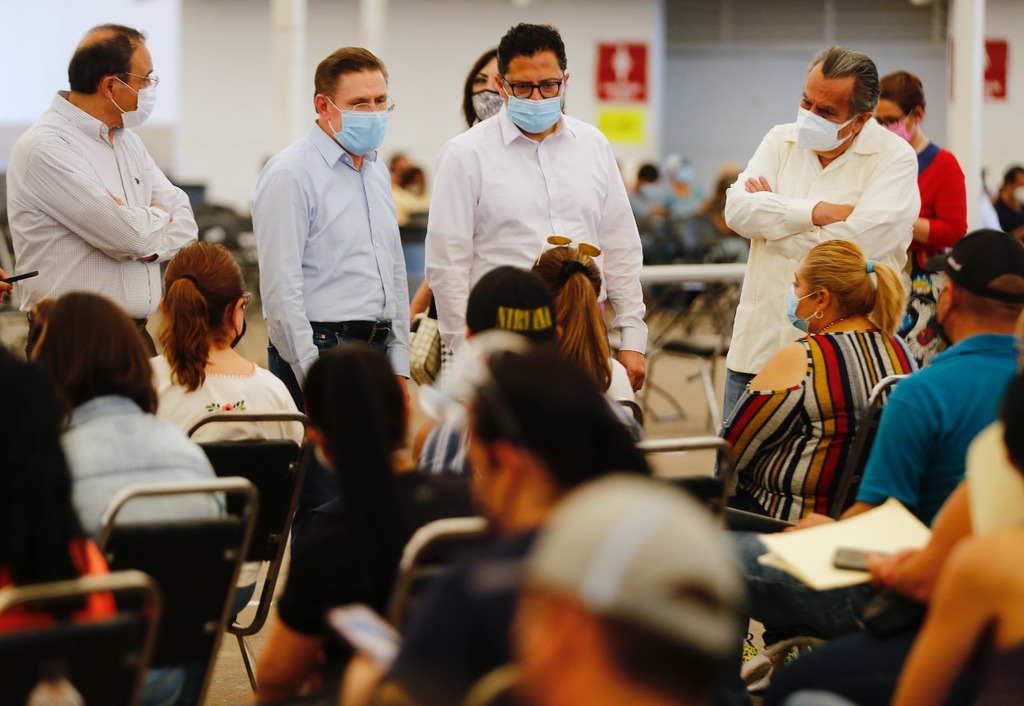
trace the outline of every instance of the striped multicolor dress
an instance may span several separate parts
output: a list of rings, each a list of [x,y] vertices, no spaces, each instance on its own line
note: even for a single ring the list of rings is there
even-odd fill
[[[723,436],[732,444],[736,462],[737,488],[750,494],[769,515],[794,522],[810,512],[827,513],[830,500],[835,490],[833,481],[844,468],[856,430],[873,386],[886,376],[911,372],[917,368],[903,340],[875,330],[810,335],[800,340],[807,352],[807,372],[803,382],[791,388],[769,391],[747,391],[736,406],[723,431]]]

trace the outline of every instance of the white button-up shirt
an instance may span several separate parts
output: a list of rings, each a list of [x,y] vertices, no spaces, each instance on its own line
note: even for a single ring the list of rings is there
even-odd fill
[[[449,345],[456,346],[465,334],[465,315],[468,292],[480,277],[496,267],[509,265],[530,270],[550,235],[566,236],[575,241],[592,243],[603,251],[597,262],[603,272],[607,295],[616,315],[612,325],[621,332],[621,349],[644,352],[647,334],[639,275],[642,264],[642,249],[628,197],[610,145],[597,128],[568,116],[561,117],[555,132],[540,142],[525,137],[502,108],[498,114],[449,141],[439,156],[426,237],[426,276],[436,299],[441,334]]]
[[[848,239],[861,247],[867,258],[884,262],[901,271],[912,236],[912,226],[920,211],[916,156],[909,144],[873,121],[869,120],[845,152],[823,169],[815,151],[796,148],[796,124],[775,126],[765,137],[749,163],[727,193],[725,220],[733,231],[751,240],[748,266],[737,311],[727,365],[732,371],[757,374],[776,351],[802,335],[789,321],[785,311],[786,296],[799,262],[812,247],[829,239]],[[812,209],[820,201],[856,206],[846,221],[820,227],[812,224]],[[773,191],[747,193],[743,184],[748,178],[765,177]]]
[[[197,239],[198,229],[186,194],[167,179],[151,158],[140,138],[130,130],[116,128],[112,145],[108,139],[109,127],[70,103],[66,91],[56,94],[50,109],[14,144],[8,167],[8,211],[18,273],[39,270],[39,276],[20,282],[23,311],[44,297],[58,297],[70,291],[87,291],[103,295],[121,306],[134,319],[146,318],[157,308],[162,292],[159,261],[168,260],[181,248]],[[156,254],[155,262],[141,261]],[[119,205],[110,194],[123,201]]]

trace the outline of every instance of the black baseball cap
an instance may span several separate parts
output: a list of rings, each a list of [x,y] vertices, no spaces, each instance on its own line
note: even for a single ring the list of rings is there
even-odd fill
[[[971,232],[955,244],[949,253],[935,256],[928,260],[927,269],[933,273],[944,273],[959,286],[975,295],[1008,303],[1024,303],[1024,245],[1010,234],[990,229],[982,229]]]
[[[542,278],[535,273],[509,266],[501,266],[487,273],[473,287],[468,298],[466,316],[466,327],[475,335],[491,329],[502,329],[523,335],[535,343],[544,343],[557,340],[557,334],[553,295]]]

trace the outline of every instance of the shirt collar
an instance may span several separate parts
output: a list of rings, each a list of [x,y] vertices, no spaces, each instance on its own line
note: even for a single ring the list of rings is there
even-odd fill
[[[326,134],[315,119],[309,131],[308,137],[329,167],[333,167],[339,160],[354,169],[352,156],[346,151],[331,137]],[[371,162],[376,161],[378,150],[374,151],[363,156],[363,160]]]
[[[504,104],[499,111],[497,119],[501,130],[503,143],[507,146],[518,138],[531,142],[537,142],[526,136],[515,124],[508,115],[507,108],[507,104]],[[545,141],[565,135],[564,139],[576,139],[576,135],[573,129],[569,125],[564,112],[556,125],[555,131],[545,139]]]
[[[986,333],[971,336],[958,342],[933,358],[933,362],[948,359],[958,355],[971,354],[981,352],[991,352],[1016,358],[1016,351],[1014,343],[1015,337],[1009,334],[990,334]]]
[[[63,117],[88,137],[96,139],[109,145],[108,137],[110,129],[106,124],[72,104],[68,99],[70,93],[66,91],[58,91],[53,100],[51,107],[55,112]]]

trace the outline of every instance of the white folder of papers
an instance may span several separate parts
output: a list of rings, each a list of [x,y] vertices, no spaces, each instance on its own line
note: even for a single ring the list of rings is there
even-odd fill
[[[902,550],[924,548],[931,536],[931,530],[912,514],[897,500],[890,498],[880,506],[851,518],[795,531],[761,535],[760,538],[770,552],[758,558],[760,563],[777,568],[791,574],[814,589],[823,590],[854,585],[868,581],[870,575],[865,571],[855,571],[833,568],[833,557],[837,548],[848,547],[883,553],[894,553]]]

